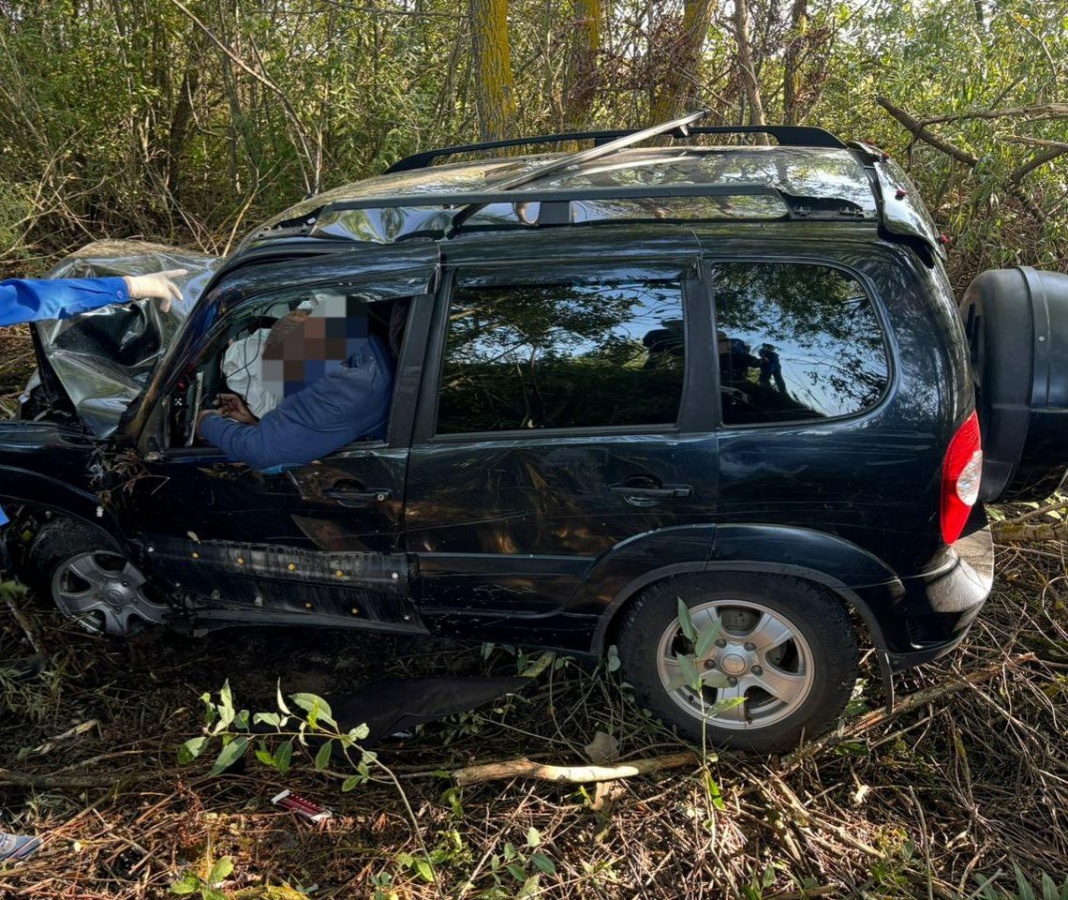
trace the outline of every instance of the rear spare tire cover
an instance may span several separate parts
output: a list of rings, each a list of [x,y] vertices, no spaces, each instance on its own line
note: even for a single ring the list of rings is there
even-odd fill
[[[1042,500],[1058,488],[1068,466],[1068,275],[1020,268],[984,271],[969,285],[961,302],[961,312],[969,342],[977,405],[982,434],[984,462],[980,500]]]

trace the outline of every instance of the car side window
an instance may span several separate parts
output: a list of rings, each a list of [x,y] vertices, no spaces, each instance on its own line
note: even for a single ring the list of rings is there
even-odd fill
[[[685,351],[681,274],[677,270],[628,268],[595,275],[588,270],[565,272],[554,266],[551,275],[535,273],[523,278],[497,273],[458,273],[449,313],[436,433],[453,434],[521,430],[674,425],[678,417],[684,383]]]
[[[859,279],[830,266],[806,264],[747,262],[714,264],[711,270],[716,313],[716,338],[724,424],[739,425],[822,419],[856,414],[877,404],[889,384],[889,365],[883,332],[868,294]]]
[[[254,425],[286,400],[330,374],[344,370],[356,354],[372,353],[391,377],[412,298],[395,298],[368,290],[320,287],[282,290],[249,304],[218,324],[213,339],[179,384],[173,407],[176,419],[171,431],[171,445],[194,445],[193,425],[200,410],[222,406],[222,397],[233,396],[239,401],[233,419]],[[381,437],[377,432],[362,437]]]

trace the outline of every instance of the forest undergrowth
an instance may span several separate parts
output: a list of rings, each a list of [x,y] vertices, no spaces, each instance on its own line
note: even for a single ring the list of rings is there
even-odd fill
[[[30,651],[31,639],[48,659],[40,677],[3,686],[0,732],[0,828],[42,836],[43,849],[20,864],[0,866],[0,896],[24,898],[156,898],[183,894],[216,898],[583,898],[1030,897],[1061,896],[1068,865],[1067,633],[1063,624],[1068,594],[1062,545],[1001,547],[998,586],[961,650],[898,680],[900,714],[887,718],[877,668],[867,659],[858,697],[839,732],[786,755],[699,751],[679,768],[596,784],[557,783],[518,776],[460,787],[453,773],[474,764],[517,760],[573,766],[678,758],[690,749],[641,713],[614,674],[558,659],[524,689],[491,705],[382,745],[365,781],[349,768],[298,746],[285,774],[252,757],[215,777],[210,772],[218,747],[182,766],[178,747],[204,732],[204,693],[216,700],[227,682],[236,708],[276,711],[276,691],[335,696],[381,678],[438,675],[512,675],[528,661],[505,649],[320,632],[229,630],[198,639],[156,633],[125,644],[90,636],[22,594],[5,598],[18,614],[2,618],[4,656]],[[270,803],[287,788],[333,811],[318,825]]]

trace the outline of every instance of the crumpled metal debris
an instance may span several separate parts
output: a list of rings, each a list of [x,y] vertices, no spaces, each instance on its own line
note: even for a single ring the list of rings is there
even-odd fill
[[[174,303],[169,313],[163,315],[154,301],[142,300],[129,304],[104,307],[72,318],[47,321],[35,325],[47,367],[51,368],[84,423],[95,437],[105,437],[113,433],[125,408],[142,391],[152,371],[221,262],[222,258],[138,241],[101,241],[90,244],[63,260],[47,274],[50,278],[134,275],[185,268],[188,274],[174,280],[183,291],[183,301]],[[39,373],[33,376],[23,397],[42,384]]]

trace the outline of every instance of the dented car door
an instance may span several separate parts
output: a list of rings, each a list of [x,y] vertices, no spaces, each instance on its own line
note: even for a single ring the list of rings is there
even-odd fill
[[[355,272],[331,259],[269,266],[218,286],[207,299],[227,297],[199,350],[174,363],[170,377],[161,374],[155,413],[140,411],[146,423],[140,444],[144,448],[136,470],[114,494],[122,508],[122,518],[141,543],[145,564],[154,577],[170,584],[202,625],[258,621],[264,624],[341,624],[410,631],[423,629],[408,601],[409,576],[403,546],[404,488],[413,405],[406,399],[427,330],[417,325],[436,271],[436,254],[408,250],[381,255]],[[393,339],[394,395],[385,436],[356,441],[309,463],[257,471],[195,438],[191,424],[217,391],[231,384],[219,370],[226,350],[253,333],[267,311],[278,318],[306,295],[355,298],[373,319],[370,326],[383,342]]]

